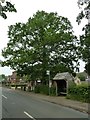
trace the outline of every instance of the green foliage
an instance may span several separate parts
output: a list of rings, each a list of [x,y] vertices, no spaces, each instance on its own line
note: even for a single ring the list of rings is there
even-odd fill
[[[77,76],[81,81],[86,81],[84,80],[88,77],[87,76],[86,74],[83,73],[85,72],[81,73],[78,73]]]
[[[30,81],[31,80],[30,75],[24,75],[22,78],[25,82]]]
[[[56,87],[52,86],[50,89],[50,95],[52,96],[56,96]]]
[[[87,25],[86,25],[85,29],[84,27],[85,34],[81,36],[80,37],[80,45],[79,49],[81,54],[81,60],[82,58],[84,62],[85,60],[86,66],[85,64],[85,69],[89,76],[90,74],[90,24],[89,24]]]
[[[3,78],[2,79],[2,75],[0,75],[0,82],[1,82]]]
[[[51,71],[50,75],[51,79],[54,77],[57,72],[63,72],[67,71],[72,72],[78,68],[78,51],[76,44],[77,42],[77,38],[73,34],[72,26],[70,22],[67,18],[60,16],[59,17],[57,13],[50,12],[52,13],[48,13],[44,11],[37,11],[36,14],[34,14],[32,18],[29,18],[27,23],[17,23],[14,25],[9,26],[8,37],[9,37],[9,41],[6,48],[3,49],[2,54],[5,59],[6,57],[6,59],[3,63],[2,61],[2,66],[10,66],[11,68],[16,70],[18,74],[22,75],[20,76],[26,75],[30,75],[30,79],[32,80],[36,80],[38,79],[42,80],[43,85],[44,84],[47,84],[48,75],[46,75],[46,71],[49,70]],[[75,67],[74,63],[76,63],[77,64]]]
[[[84,61],[85,61],[86,65],[85,67],[86,71],[88,74],[89,76],[90,74],[90,68],[89,70],[90,66],[90,22],[89,24],[90,18],[90,0],[78,0],[78,3],[81,9],[81,13],[79,13],[79,14],[76,21],[79,23],[77,24],[80,24],[82,19],[85,18],[89,21],[88,22],[85,26],[84,25],[82,30],[85,32],[84,34],[80,36],[80,45],[79,49],[80,55],[79,57]]]
[[[78,76],[81,81],[85,81],[85,76],[81,75],[79,76]]]
[[[90,60],[86,65],[85,67],[86,71],[88,74],[89,76],[90,74]]]
[[[81,101],[83,102],[87,102],[90,103],[90,85],[86,84],[81,84],[81,85],[70,87],[68,91],[68,95],[67,98],[68,98]]]
[[[39,93],[48,95],[49,93],[49,87],[46,85],[39,85],[35,86],[35,88],[34,92],[36,93]]]
[[[84,18],[88,19],[90,14],[90,0],[78,0],[78,5],[81,10],[81,11],[77,17],[77,20],[75,20],[79,23],[77,24],[80,24],[82,19]]]
[[[8,77],[3,74],[1,74],[0,77],[0,81],[1,81],[5,82],[7,78]]]
[[[73,81],[68,81],[68,86],[69,88],[77,86],[76,85],[74,81]]]
[[[1,75],[4,80],[5,78],[7,77],[3,74]]]
[[[35,93],[39,93],[49,95],[49,89],[48,85],[38,85],[36,86],[35,87],[34,93],[35,91]],[[55,96],[56,94],[56,88],[55,87],[51,87],[50,90],[50,94],[51,96]]]
[[[3,3],[6,5],[2,5],[4,4],[0,2],[0,16],[4,18],[5,20],[7,17],[6,12],[17,12],[17,11],[14,6],[14,5],[7,1]]]

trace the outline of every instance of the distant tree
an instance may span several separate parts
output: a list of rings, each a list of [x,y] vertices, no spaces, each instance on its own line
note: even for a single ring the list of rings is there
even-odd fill
[[[1,75],[4,80],[6,79],[6,76],[3,74]]]
[[[82,73],[78,73],[77,76],[81,81],[85,81],[87,77],[87,76],[84,72]]]
[[[0,16],[4,18],[5,20],[7,17],[6,13],[9,12],[17,12],[17,11],[12,3],[11,3],[7,1],[5,3],[5,0],[0,0]]]

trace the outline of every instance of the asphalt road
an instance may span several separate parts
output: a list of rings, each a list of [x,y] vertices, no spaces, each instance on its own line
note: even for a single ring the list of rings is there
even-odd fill
[[[30,118],[34,120],[38,118],[88,118],[88,115],[85,113],[80,112],[72,109],[70,108],[65,107],[51,103],[40,99],[30,95],[29,93],[29,95],[24,92],[22,92],[10,89],[4,88],[2,90],[2,118]]]
[[[0,85],[0,120],[1,120],[2,116],[2,92],[1,83]]]

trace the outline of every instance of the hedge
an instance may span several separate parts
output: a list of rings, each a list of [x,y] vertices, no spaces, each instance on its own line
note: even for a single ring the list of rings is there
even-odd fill
[[[49,95],[49,89],[48,85],[39,85],[35,86],[34,92],[37,93],[39,93]],[[52,95],[52,96],[56,95],[56,91],[55,87],[51,87],[50,90],[50,95]]]
[[[69,88],[68,91],[68,93],[67,98],[68,98],[80,101],[90,103],[90,85],[86,84],[82,84],[80,85],[74,86]]]

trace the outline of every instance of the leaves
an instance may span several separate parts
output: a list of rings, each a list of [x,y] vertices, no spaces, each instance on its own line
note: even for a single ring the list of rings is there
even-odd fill
[[[89,68],[90,56],[90,23],[88,22],[83,28],[82,30],[85,32],[84,34],[80,36],[80,40],[79,53],[81,53],[81,56],[80,56],[83,61],[85,61],[86,67],[85,68],[87,73],[90,74],[90,70],[87,68]],[[90,16],[90,0],[79,0],[79,2],[78,2],[81,9],[84,7],[84,8],[78,16],[77,19],[78,24],[80,24],[81,20],[84,18],[86,18],[89,22]]]
[[[82,20],[85,16],[82,10],[80,14],[79,12],[79,15],[77,17],[76,22],[78,22],[78,26],[81,22],[81,18]]]
[[[41,79],[44,84],[46,84],[48,79],[48,76],[46,75],[46,71],[49,70],[51,71],[51,78],[58,72],[62,72],[67,71],[72,72],[78,67],[74,65],[74,62],[78,64],[77,55],[78,50],[76,45],[77,39],[73,34],[72,26],[69,20],[68,19],[58,15],[57,13],[48,13],[44,11],[37,11],[36,14],[34,14],[32,18],[30,17],[26,23],[17,23],[14,25],[9,26],[8,37],[9,37],[9,41],[6,48],[2,51],[2,55],[6,58],[5,65],[8,65],[14,69],[16,69],[19,74],[24,75],[29,75],[31,80]]]
[[[85,66],[86,72],[87,72],[89,76],[90,74],[90,58],[88,62]]]
[[[17,12],[17,11],[14,6],[14,5],[7,1],[6,0],[6,5],[4,7],[3,3],[0,3],[0,8],[1,8],[0,12],[0,16],[4,18],[5,20],[7,17],[6,12]]]
[[[84,18],[89,19],[90,13],[90,0],[78,0],[78,5],[80,9],[82,9],[78,16],[77,17],[76,22],[77,20],[78,24],[80,24],[82,19]]]

